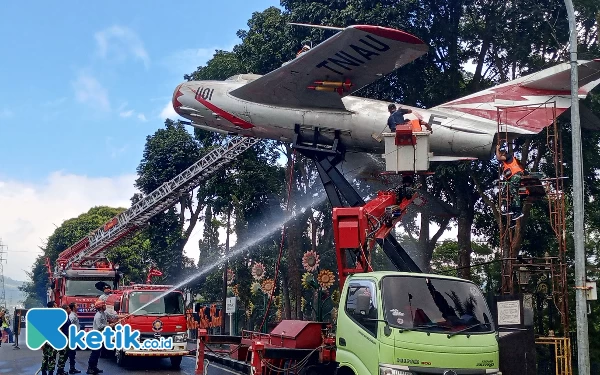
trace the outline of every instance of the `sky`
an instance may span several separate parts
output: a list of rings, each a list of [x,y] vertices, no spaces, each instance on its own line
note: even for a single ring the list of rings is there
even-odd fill
[[[147,137],[163,126],[165,118],[179,119],[169,102],[173,91],[182,78],[210,59],[216,49],[230,50],[240,41],[235,34],[240,29],[246,29],[253,12],[279,5],[279,1],[257,0],[250,1],[232,0],[225,2],[192,1],[166,2],[162,1],[118,2],[114,0],[95,3],[70,1],[52,2],[34,1],[26,3],[6,2],[0,6],[0,43],[2,50],[0,65],[0,238],[5,246],[4,275],[19,280],[24,280],[45,241],[63,221],[81,214],[98,205],[128,208],[135,190],[133,183]],[[196,231],[186,247],[186,255],[198,259],[197,238],[201,231]]]

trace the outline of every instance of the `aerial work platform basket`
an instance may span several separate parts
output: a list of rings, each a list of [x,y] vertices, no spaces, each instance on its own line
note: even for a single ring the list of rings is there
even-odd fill
[[[421,128],[419,120],[411,120],[411,123],[407,125],[397,125],[395,133],[389,132],[383,133],[382,136],[384,138],[385,152],[383,156],[385,160],[387,172],[394,172],[398,173],[403,172],[425,172],[429,170],[429,164],[434,155],[430,152],[429,139],[430,131],[415,131]]]

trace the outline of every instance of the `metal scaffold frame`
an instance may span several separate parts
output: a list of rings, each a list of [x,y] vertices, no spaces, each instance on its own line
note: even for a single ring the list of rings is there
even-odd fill
[[[238,157],[242,153],[259,142],[259,138],[241,137],[236,137],[231,139],[225,144],[211,151],[187,169],[171,180],[164,183],[158,188],[137,202],[130,208],[115,217],[86,237],[82,239],[60,254],[57,262],[55,274],[74,267],[90,267],[96,262],[105,258],[107,250],[133,235],[147,225],[149,219],[173,205],[181,196],[199,186],[201,182],[208,178],[215,172]]]
[[[502,268],[502,294],[507,295],[514,295],[523,291],[519,287],[523,286],[527,276],[537,275],[548,281],[542,285],[548,288],[549,295],[560,316],[561,332],[547,331],[548,337],[540,336],[536,338],[536,344],[545,345],[555,345],[555,366],[557,375],[572,375],[571,354],[571,346],[569,334],[568,301],[566,251],[566,232],[563,153],[560,128],[558,127],[555,101],[532,106],[519,106],[498,108],[497,114],[498,132],[498,143],[504,142],[510,146],[511,137],[505,119],[517,112],[522,113],[522,120],[535,110],[542,110],[548,117],[548,121],[552,123],[546,128],[546,146],[552,155],[552,159],[547,161],[555,167],[552,172],[554,176],[540,179],[548,202],[548,208],[550,223],[556,239],[556,249],[546,251],[545,257],[522,257],[519,253],[520,243],[516,242],[518,234],[510,224],[510,215],[502,216],[499,221],[500,241],[500,247],[503,259]],[[500,209],[504,206],[509,209],[511,205],[511,200],[509,190],[500,188],[498,202]],[[500,167],[500,177],[503,172]],[[533,292],[540,292],[539,288]]]

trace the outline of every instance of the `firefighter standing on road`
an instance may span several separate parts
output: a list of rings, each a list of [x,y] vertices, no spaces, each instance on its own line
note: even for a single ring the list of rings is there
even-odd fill
[[[96,330],[102,332],[105,327],[109,326],[114,328],[115,323],[109,324],[107,318],[105,311],[106,309],[106,305],[105,301],[97,300],[95,304],[96,312],[93,322],[93,330]],[[102,370],[98,369],[97,365],[102,349],[102,347],[98,349],[92,350],[88,363],[88,369],[86,374],[97,374],[103,372]]]
[[[106,283],[103,289],[104,294],[100,295],[99,298],[101,300],[105,302],[112,293],[112,291],[111,287],[107,284]]]
[[[76,326],[77,330],[80,330],[80,325],[78,317],[76,312],[77,310],[77,306],[75,302],[71,302],[69,305],[70,312],[69,317],[71,324]],[[81,373],[81,371],[76,369],[75,364],[76,366],[75,358],[76,354],[76,350],[69,349],[68,355],[70,364],[69,374],[74,374]]]
[[[52,347],[47,341],[42,347],[43,357],[41,370],[43,375],[54,375],[54,370],[56,363],[56,358],[57,350]],[[47,303],[47,308],[55,308],[56,306],[55,301],[51,301]]]
[[[500,145],[496,145],[496,157],[502,164],[502,173],[504,178],[508,183],[509,191],[511,198],[513,210],[512,213],[512,220],[516,221],[523,216],[519,191],[521,178],[524,174],[524,170],[516,159],[513,154],[501,149]]]
[[[57,371],[57,375],[68,375],[64,370],[65,365],[68,357],[69,352],[69,348],[67,345],[66,347],[58,351],[59,356],[58,361]],[[68,338],[69,336],[69,326],[72,324],[68,316],[71,310],[68,305],[65,304],[61,306],[67,313],[67,319],[60,329],[63,334]]]

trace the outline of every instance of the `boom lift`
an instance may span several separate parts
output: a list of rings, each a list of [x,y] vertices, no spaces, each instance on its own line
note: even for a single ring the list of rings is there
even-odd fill
[[[121,275],[118,271],[118,266],[111,264],[106,258],[106,251],[143,229],[152,217],[170,207],[184,194],[192,190],[218,170],[235,159],[243,152],[257,143],[259,139],[244,137],[234,137],[222,146],[211,151],[187,169],[140,200],[127,210],[116,216],[100,227],[59,254],[53,271],[49,259],[45,259],[49,275],[51,288],[48,294],[48,300],[56,301],[59,305],[72,302],[77,302],[82,328],[88,331],[92,325],[94,310],[93,305],[98,295],[95,285],[99,281],[112,282],[116,290]]]
[[[315,162],[333,209],[333,225],[341,293],[337,324],[291,320],[282,320],[270,334],[243,330],[241,336],[209,336],[205,329],[199,329],[195,374],[273,374],[278,373],[311,375],[328,374],[350,375],[377,374],[387,375],[440,374],[498,374],[498,346],[492,316],[480,290],[471,282],[457,278],[423,274],[390,233],[417,194],[407,186],[378,193],[375,198],[365,202],[335,166],[343,159],[344,152],[337,133],[332,143],[322,139],[317,128],[308,141],[303,141],[298,125],[293,147]],[[387,145],[385,158],[395,159],[387,169],[415,174],[429,167],[428,140],[409,126],[398,126],[395,133],[383,133]],[[373,271],[371,264],[371,251],[377,242],[400,272]],[[217,353],[211,346],[230,344],[230,351]],[[420,163],[415,156],[425,148],[426,161]],[[411,161],[397,156],[412,151]]]

